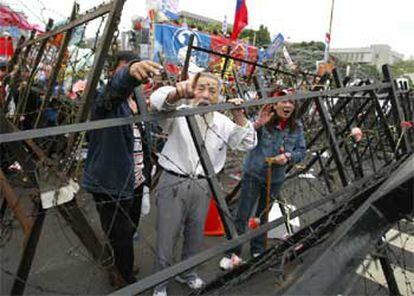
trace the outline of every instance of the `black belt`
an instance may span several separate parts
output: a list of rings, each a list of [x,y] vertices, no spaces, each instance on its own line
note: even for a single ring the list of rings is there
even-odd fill
[[[164,168],[163,169],[164,171],[172,175],[182,178],[200,179],[206,179],[206,177],[202,175],[197,175],[181,174],[177,173],[173,171],[168,170]]]

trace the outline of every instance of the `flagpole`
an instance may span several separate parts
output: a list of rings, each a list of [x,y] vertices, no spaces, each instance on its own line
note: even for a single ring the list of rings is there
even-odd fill
[[[331,38],[332,25],[333,19],[334,8],[334,4],[335,0],[332,0],[331,11],[330,17],[329,30],[329,38]],[[329,55],[330,43],[330,39],[328,43],[327,42],[327,47],[326,52],[327,50],[327,55]]]
[[[329,36],[331,36],[332,26],[333,18],[334,8],[334,4],[335,0],[332,0],[331,13],[330,17],[329,32]],[[328,44],[328,53],[329,51],[330,41]]]

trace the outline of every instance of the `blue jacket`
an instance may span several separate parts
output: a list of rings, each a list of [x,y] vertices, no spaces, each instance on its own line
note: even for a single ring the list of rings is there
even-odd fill
[[[134,170],[133,147],[133,131],[131,125],[125,125],[114,127],[94,130],[87,133],[87,139],[89,143],[87,157],[82,182],[82,186],[88,191],[94,193],[105,193],[110,194],[115,197],[132,197],[134,190],[134,183],[135,179]],[[132,116],[132,112],[128,104],[127,99],[139,82],[129,74],[127,66],[116,72],[109,84],[102,93],[100,92],[92,107],[91,114],[91,120],[125,117]]]
[[[290,152],[292,155],[292,162],[295,163],[299,162],[304,159],[306,151],[306,143],[304,137],[303,126],[301,122],[297,121],[295,130],[291,131],[288,126],[282,131],[278,126],[271,132],[265,127],[260,127],[258,130],[258,145],[252,150],[248,154],[245,159],[243,167],[244,174],[248,174],[257,178],[262,182],[266,182],[267,170],[268,166],[265,160],[268,157],[273,157],[279,154],[282,147],[286,152]],[[286,165],[282,166],[274,164],[272,166],[272,178],[271,182],[274,184],[283,182],[285,178],[285,171]]]

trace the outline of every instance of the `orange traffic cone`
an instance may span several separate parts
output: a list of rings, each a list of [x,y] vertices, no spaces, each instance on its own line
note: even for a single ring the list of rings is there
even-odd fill
[[[224,235],[224,228],[220,217],[218,211],[214,198],[211,198],[208,211],[207,217],[205,223],[204,231],[204,235],[209,236],[220,236]]]

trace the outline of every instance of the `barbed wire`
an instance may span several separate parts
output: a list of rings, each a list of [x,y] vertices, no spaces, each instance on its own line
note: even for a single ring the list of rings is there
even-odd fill
[[[249,270],[233,280],[226,283],[225,287],[222,291],[246,280],[252,276],[270,267],[274,268],[275,261],[280,263],[280,270],[284,271],[285,264],[290,260],[297,257],[297,248],[301,245],[306,244],[316,246],[322,241],[317,233],[322,233],[333,226],[338,226],[337,224],[343,214],[348,211],[352,210],[348,200],[343,203],[338,211],[327,218],[326,222],[313,229],[308,235],[297,242],[287,241],[290,246],[282,252],[276,248],[271,250],[267,255],[255,263]],[[328,191],[326,187],[321,187],[322,181],[317,174],[315,183],[312,179],[302,178],[303,182],[298,182],[298,177],[294,178],[291,183],[294,183],[289,188],[291,192],[284,192],[284,199],[292,203],[297,202],[298,197],[306,198],[307,194],[312,194],[316,198],[321,198],[327,195]],[[90,278],[93,278],[99,269],[105,269],[102,265],[94,261],[90,254],[80,251],[83,249],[80,244],[72,240],[62,219],[57,209],[48,210],[48,215],[54,215],[58,222],[58,226],[66,242],[70,246],[69,251],[75,252],[94,267],[99,267],[91,273]],[[76,164],[78,175],[83,165],[82,150],[85,147],[82,138],[75,146],[71,159],[68,163],[65,172],[69,175],[70,168]],[[73,60],[69,63],[73,70],[76,68],[76,64],[82,59],[88,59],[94,54],[100,33],[100,29],[105,19],[101,17],[101,22],[95,38],[93,48],[89,53],[78,59],[77,52]],[[352,113],[360,106],[357,102],[350,110],[345,110],[337,116],[337,120],[333,126],[337,131],[344,127],[348,118],[346,112]],[[206,126],[204,135],[201,136],[205,142],[208,133],[213,135],[219,139],[226,148],[230,148],[229,144],[204,118],[204,122]],[[200,159],[199,159],[192,172],[187,172],[166,155],[152,146],[152,151],[162,156],[184,174],[195,175],[200,164]],[[109,194],[108,190],[103,185],[98,183],[101,189],[111,200],[93,204],[97,205],[111,203],[118,203],[122,196]],[[56,138],[48,137],[37,142],[41,148],[46,148],[58,143],[62,139]],[[362,152],[367,147],[373,147],[381,139],[378,131],[373,143],[363,142],[352,152]],[[41,287],[34,285],[27,281],[27,285],[42,293],[52,293],[73,295],[64,291],[58,291]],[[70,117],[77,109],[76,104],[65,109],[61,106],[56,107],[64,118]],[[22,108],[21,112],[10,116],[15,119],[25,117],[38,113],[39,109],[29,110]],[[151,242],[145,236],[141,236],[144,244],[156,258],[155,249]],[[318,115],[316,112],[311,115],[306,113],[304,120],[315,120],[312,124],[321,127],[317,120]],[[323,147],[329,147],[329,138],[325,136],[320,138],[317,144]],[[320,206],[314,209],[320,211],[319,215],[327,215],[330,211],[329,207]],[[362,123],[366,133],[373,132],[372,128],[368,124],[369,118]],[[152,195],[169,187],[158,184],[156,188],[152,188]],[[398,134],[396,126],[389,125],[393,132],[394,139],[400,139],[402,135]],[[50,50],[44,55],[53,60],[56,55],[56,51]],[[4,161],[14,163],[16,160],[15,156],[11,154],[4,159]],[[338,188],[340,187],[337,176],[333,174],[332,184]],[[8,241],[8,237],[11,232],[5,233],[1,232],[0,240]],[[344,141],[350,140],[349,135],[338,135],[338,138]],[[335,171],[336,166],[331,162],[325,170]],[[2,272],[17,279],[15,275],[6,269],[2,269]],[[103,243],[103,248],[110,246],[108,238],[104,238]],[[411,282],[407,280],[407,276],[405,273],[405,283],[408,290],[409,285],[412,292]],[[308,135],[314,135],[319,129],[306,130]],[[405,270],[409,268],[406,264],[405,257],[400,257]],[[123,208],[118,205],[117,209],[129,217]],[[182,180],[171,185],[176,187],[187,180]],[[41,0],[38,0],[43,12],[46,8]],[[286,82],[290,85],[295,85],[299,82],[294,80]],[[108,231],[112,231],[114,224],[114,220],[113,218]],[[36,172],[36,168],[32,171],[26,171],[25,174],[32,174]],[[364,166],[364,172],[370,172],[370,167]],[[122,192],[127,186],[128,178],[124,182]],[[89,284],[85,291],[88,292],[92,285],[92,280]],[[347,170],[348,179],[355,180]],[[21,177],[18,173],[14,178],[16,182]],[[39,66],[30,64],[30,69]],[[196,186],[200,186],[199,183],[192,180]],[[87,202],[92,203],[92,199],[88,197]],[[31,214],[30,217],[37,218],[36,214]],[[133,221],[129,218],[129,223],[134,226]],[[7,220],[0,221],[7,226]],[[132,178],[133,172],[132,168],[129,173]],[[234,217],[230,216],[228,218],[232,221]],[[32,53],[34,56],[36,52],[35,48]],[[381,161],[378,157],[374,161]],[[168,266],[174,262],[167,262]],[[404,242],[402,250],[406,247]],[[378,278],[373,280],[378,283]],[[47,268],[47,261],[44,268]],[[151,87],[151,92],[155,89]],[[375,278],[371,274],[370,278]],[[42,62],[47,61],[44,58]],[[332,98],[323,98],[326,100]],[[113,265],[114,261],[109,264]],[[38,80],[37,76],[34,80]],[[377,289],[382,289],[382,286]],[[380,149],[373,149],[377,151]]]

